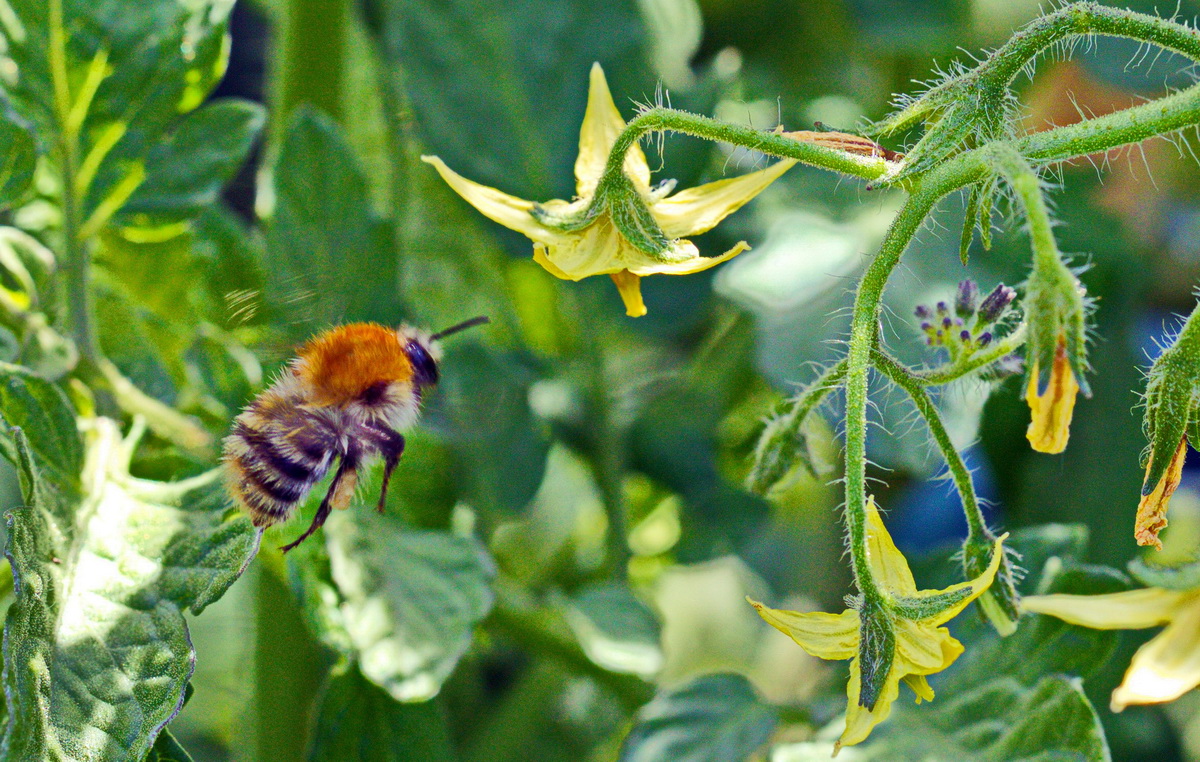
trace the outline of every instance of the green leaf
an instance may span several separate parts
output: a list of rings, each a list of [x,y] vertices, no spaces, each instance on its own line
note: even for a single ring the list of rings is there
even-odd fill
[[[86,235],[100,232],[146,179],[148,155],[179,127],[180,117],[198,107],[223,73],[227,58],[226,20],[233,0],[144,0],[134,14],[123,0],[10,0],[4,31],[7,55],[16,69],[16,79],[5,88],[13,107],[46,143],[67,146],[67,150],[48,157],[68,186],[59,190],[79,197],[79,220]],[[209,135],[214,142],[223,143],[223,136]]]
[[[65,396],[60,389],[20,366],[0,364],[0,416],[8,427],[20,427],[37,462],[42,476],[57,489],[66,493],[78,492],[80,484],[79,477],[83,462],[83,445],[77,430],[75,416]],[[9,437],[0,437],[0,451],[6,459],[15,464],[20,462],[15,441]]]
[[[334,670],[327,683],[317,713],[311,750],[308,756],[309,762],[452,762],[456,759],[445,717],[434,702],[400,703],[370,682],[352,664],[343,664]]]
[[[169,730],[164,728],[163,732],[159,735],[145,762],[193,762],[193,758],[172,735]]]
[[[0,110],[0,146],[4,146],[0,153],[0,210],[11,205],[20,198],[32,182],[36,161],[36,145],[31,132]]]
[[[195,218],[216,203],[222,189],[242,164],[265,123],[265,113],[261,106],[246,101],[221,100],[194,111],[183,119],[174,133],[151,149],[146,156],[146,178],[123,207],[114,223],[124,227],[153,228]]]
[[[665,759],[674,762],[737,762],[746,760],[767,743],[778,721],[777,711],[762,700],[745,677],[731,674],[718,674],[701,677],[683,686],[660,694],[637,713],[634,726],[622,747],[619,762],[658,762]]]
[[[566,618],[582,648],[592,661],[610,671],[636,674],[646,677],[652,676],[662,667],[663,656],[660,644],[660,630],[659,623],[652,610],[635,595],[626,583],[603,582],[586,586],[572,596],[566,607]]]
[[[1030,688],[1004,676],[953,696],[940,692],[933,706],[916,709],[904,699],[889,722],[877,729],[868,743],[850,748],[855,760],[919,759],[928,762],[959,762],[966,759],[982,762],[1048,762],[1052,760],[1107,761],[1110,757],[1101,724],[1078,681],[1061,675],[1047,675]],[[813,742],[776,747],[771,754],[771,762],[814,762],[828,760],[833,744]]]
[[[436,695],[473,639],[475,626],[488,614],[495,600],[489,584],[495,573],[489,557],[476,540],[448,532],[412,529],[389,517],[357,510],[358,515],[339,513],[330,517],[324,530],[329,563],[324,564],[316,541],[303,544],[287,557],[292,580],[319,636],[325,643],[357,662],[364,676],[399,701],[421,701]],[[366,484],[362,494],[371,494]]]
[[[5,452],[19,468],[26,507],[8,513],[9,540],[6,552],[13,567],[16,597],[4,626],[4,684],[10,716],[3,743],[4,758],[27,760],[60,759],[121,760],[142,758],[182,705],[195,657],[182,611],[201,612],[233,583],[255,553],[258,537],[245,518],[224,519],[226,497],[217,488],[192,496],[204,484],[213,482],[209,476],[173,485],[130,477],[128,469],[137,434],[123,441],[113,420],[90,419],[83,430],[86,454],[81,475],[65,473],[69,464],[77,464],[81,449],[67,402],[25,374],[4,368],[5,386],[21,385],[26,391],[0,401],[0,411],[7,421],[27,420],[29,435],[17,427],[8,431]],[[62,443],[56,461],[41,453],[52,440]]]
[[[269,298],[278,309],[286,309],[285,321],[307,331],[333,323],[368,321],[397,324],[401,316],[396,255],[389,226],[377,217],[371,206],[366,179],[335,122],[304,106],[298,109],[286,132],[274,170],[275,207],[267,229]]]
[[[644,34],[636,4],[627,0],[603,3],[571,2],[549,6],[536,0],[452,0],[372,0],[367,9],[380,39],[385,66],[401,72],[425,144],[457,171],[472,179],[527,199],[569,198],[579,127],[586,99],[588,69],[595,60],[605,65],[616,93],[646,93],[654,85],[647,79],[635,86],[620,75],[622,71],[645,73],[649,67],[642,47]],[[617,101],[626,116],[632,111],[628,100]],[[495,23],[477,24],[479,18],[493,19]],[[504,150],[480,150],[503,144]]]

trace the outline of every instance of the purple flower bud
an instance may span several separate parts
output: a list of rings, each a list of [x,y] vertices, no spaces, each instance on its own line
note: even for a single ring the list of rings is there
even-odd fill
[[[915,309],[914,313],[916,317],[922,319],[930,317],[930,311],[928,307],[924,305],[919,305]]]
[[[967,342],[971,340],[971,335],[970,331],[964,329],[960,333],[960,338],[963,342]]]
[[[973,280],[967,279],[959,283],[955,301],[955,311],[958,316],[963,317],[969,317],[975,313],[976,306],[979,292],[978,287]]]
[[[943,318],[942,322],[942,326],[948,330],[952,325],[952,319],[948,316]]]
[[[985,298],[979,308],[977,325],[987,325],[995,322],[1001,318],[1016,296],[1015,290],[1001,283]]]
[[[922,322],[920,327],[922,331],[926,332],[930,332],[933,327],[931,323],[927,322]]]
[[[949,310],[946,302],[941,301],[937,303],[936,308],[939,315],[943,315],[948,314]]]
[[[993,338],[992,333],[985,331],[977,338],[977,343],[980,348],[985,347],[990,344]]]

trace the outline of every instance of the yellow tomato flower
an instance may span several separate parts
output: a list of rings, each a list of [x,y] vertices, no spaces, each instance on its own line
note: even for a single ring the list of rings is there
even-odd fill
[[[1172,701],[1200,684],[1200,590],[1170,590],[1159,588],[1146,588],[1138,590],[1089,596],[1058,594],[1025,597],[1022,601],[1023,610],[1054,616],[1069,623],[1095,629],[1138,629],[1166,625],[1163,631],[1142,646],[1135,654],[1121,684],[1111,695],[1112,711],[1120,711],[1130,704],[1148,704]]]
[[[749,601],[767,622],[791,638],[812,656],[832,660],[851,659],[845,729],[835,747],[835,755],[842,746],[857,744],[866,739],[874,727],[887,718],[899,693],[899,684],[902,680],[915,692],[917,703],[935,698],[925,676],[945,670],[965,649],[943,626],[990,586],[999,567],[1005,535],[996,541],[989,567],[977,578],[941,590],[918,591],[907,561],[894,544],[871,497],[867,505],[868,561],[876,583],[886,599],[884,609],[894,631],[894,651],[884,683],[873,706],[864,706],[859,702],[862,694],[860,655],[862,624],[859,610],[850,609],[836,615],[822,612],[803,613],[773,609],[753,600]]]
[[[1025,397],[1031,411],[1031,422],[1027,430],[1027,438],[1034,451],[1053,454],[1060,453],[1066,448],[1076,397],[1080,389],[1067,356],[1065,338],[1060,336],[1058,342],[1047,388],[1042,394],[1038,393],[1039,368],[1035,360],[1031,368]]]
[[[436,156],[423,156],[423,160],[433,165],[453,190],[485,216],[534,240],[534,259],[555,277],[575,281],[594,275],[610,274],[631,317],[647,314],[640,292],[640,277],[655,274],[688,274],[705,270],[750,248],[742,241],[719,257],[702,258],[694,244],[683,237],[704,233],[754,197],[795,164],[795,160],[781,160],[770,167],[739,177],[717,181],[668,196],[671,186],[650,189],[650,170],[641,148],[635,143],[626,155],[623,170],[667,242],[664,250],[653,255],[634,244],[619,230],[608,207],[603,208],[585,225],[574,230],[568,223],[558,227],[549,221],[581,219],[591,207],[612,147],[626,125],[616,107],[599,63],[592,66],[588,102],[581,130],[575,170],[577,198],[573,201],[553,200],[541,204],[521,199],[461,177]]]
[[[1135,521],[1135,538],[1138,544],[1144,546],[1153,546],[1159,550],[1163,549],[1159,534],[1167,525],[1166,515],[1171,497],[1181,482],[1184,462],[1188,448],[1188,441],[1185,436],[1181,441],[1166,471],[1150,493],[1142,496],[1139,503]],[[1152,460],[1147,465],[1147,477],[1153,464]]]

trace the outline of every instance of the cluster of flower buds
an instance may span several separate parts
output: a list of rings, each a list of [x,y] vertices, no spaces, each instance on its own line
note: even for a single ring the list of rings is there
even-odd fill
[[[947,348],[952,360],[986,347],[994,340],[993,328],[1007,313],[1016,295],[1016,290],[1001,284],[980,301],[980,292],[976,283],[968,278],[959,283],[953,305],[941,300],[933,308],[923,305],[916,306],[915,315],[922,321],[920,326],[929,346]]]

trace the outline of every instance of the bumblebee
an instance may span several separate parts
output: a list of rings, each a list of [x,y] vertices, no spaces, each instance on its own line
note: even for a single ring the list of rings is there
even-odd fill
[[[488,322],[487,317],[477,317],[433,334],[405,326],[395,329],[371,323],[350,324],[327,330],[303,345],[280,378],[258,396],[236,417],[231,432],[223,441],[223,462],[228,489],[235,502],[249,515],[255,527],[264,528],[291,519],[298,504],[337,462],[335,476],[311,523],[299,538],[281,549],[286,552],[296,547],[323,525],[333,509],[345,509],[352,500],[362,465],[380,456],[385,462],[377,510],[383,512],[389,480],[405,448],[402,432],[416,424],[423,393],[438,382],[438,363],[441,358],[440,340],[459,331]]]

